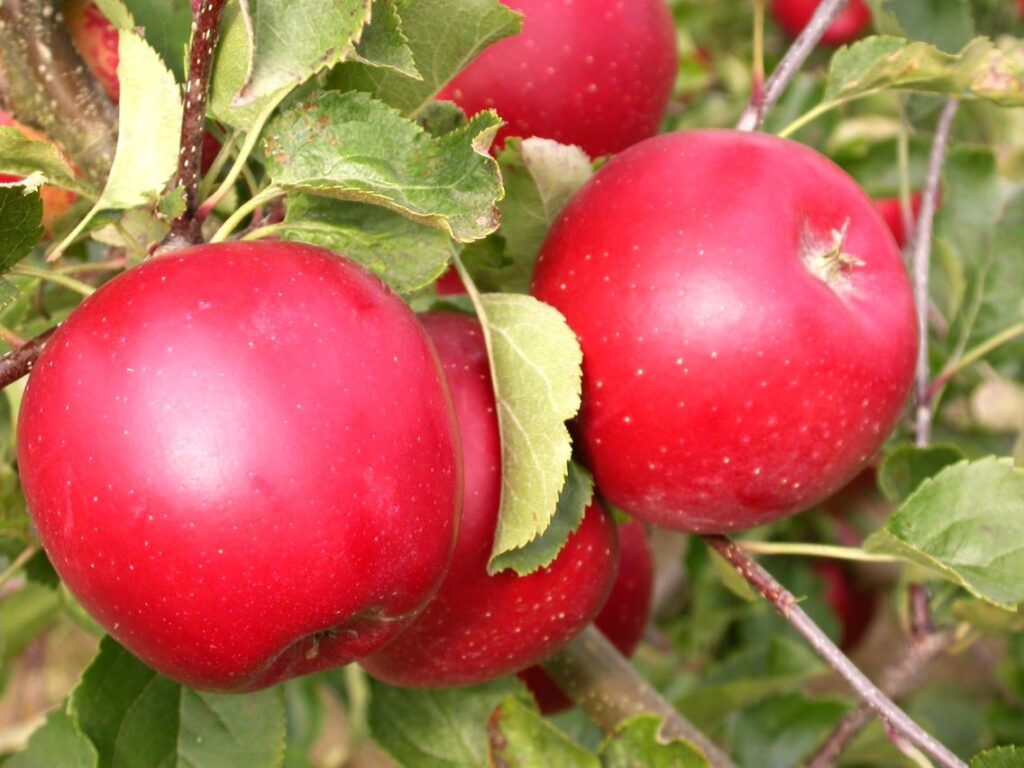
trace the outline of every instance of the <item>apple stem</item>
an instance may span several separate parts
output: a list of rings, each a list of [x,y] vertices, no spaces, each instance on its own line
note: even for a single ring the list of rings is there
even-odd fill
[[[929,277],[933,226],[942,172],[945,162],[952,123],[959,105],[959,100],[952,98],[947,100],[938,121],[931,151],[918,221],[913,236],[913,274],[919,341],[915,383],[915,441],[918,446],[927,446],[931,440],[933,413],[933,402],[930,379],[928,314],[930,305],[929,294]]]
[[[61,13],[55,12],[54,1],[2,0],[0,8],[0,105],[20,122],[39,131],[57,144],[82,174],[95,186],[102,187],[112,163],[116,146],[117,124],[116,110],[87,71],[72,44]]]
[[[800,70],[807,58],[818,45],[832,23],[847,4],[848,0],[825,0],[818,5],[813,17],[786,53],[760,91],[756,87],[748,105],[736,126],[737,130],[749,131],[760,130],[767,115],[776,104],[791,81]]]
[[[735,768],[734,764],[725,753],[694,725],[687,720],[646,681],[599,630],[591,624],[565,646],[551,656],[543,665],[544,669],[565,693],[572,698],[603,732],[612,733],[628,719],[642,715],[654,715],[664,718],[660,731],[662,739],[679,739],[687,742],[702,752],[712,768]]]
[[[48,340],[57,328],[51,328],[0,357],[0,389],[4,388],[10,384],[29,374]]]
[[[705,542],[718,553],[791,624],[819,656],[829,664],[851,687],[862,700],[867,710],[879,717],[891,733],[898,735],[929,756],[942,768],[967,768],[966,764],[917,724],[862,672],[827,636],[799,606],[797,599],[763,568],[749,557],[731,540],[722,536],[704,536]]]
[[[186,84],[178,167],[178,182],[183,189],[185,208],[183,213],[173,224],[169,235],[160,250],[173,250],[202,242],[201,223],[197,216],[200,202],[199,191],[201,181],[202,147],[205,129],[206,109],[215,51],[220,35],[220,21],[226,0],[202,0],[193,18],[188,77]]]

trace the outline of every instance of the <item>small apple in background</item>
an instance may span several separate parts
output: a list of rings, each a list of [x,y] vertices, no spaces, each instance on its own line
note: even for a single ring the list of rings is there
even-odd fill
[[[87,68],[98,81],[109,98],[115,105],[119,103],[120,87],[117,72],[119,61],[119,33],[106,17],[93,0],[67,0],[64,9],[65,20],[73,42]],[[203,137],[201,172],[206,174],[222,145],[208,130]],[[194,14],[199,4],[199,0],[191,0]]]
[[[676,29],[664,0],[586,0],[502,0],[506,6],[525,15],[522,34],[490,46],[438,94],[439,99],[453,101],[468,114],[494,108],[507,123],[499,133],[494,147],[499,148],[508,136],[538,136],[580,146],[592,157],[615,153],[658,132],[677,74]]]
[[[653,588],[653,560],[645,529],[641,523],[633,521],[619,527],[620,558],[618,571],[609,598],[593,623],[626,657],[630,657],[642,638],[650,617]],[[571,708],[572,702],[539,666],[522,671],[519,676],[529,687],[543,714],[548,715]]]
[[[618,553],[616,526],[596,502],[589,507],[580,526],[550,565],[522,578],[509,570],[489,576],[486,569],[493,543],[501,492],[501,448],[494,396],[483,333],[477,320],[452,313],[430,313],[420,317],[438,352],[451,391],[462,440],[464,460],[464,507],[451,569],[435,598],[413,624],[383,649],[359,661],[371,675],[387,683],[405,687],[428,688],[470,685],[517,672],[545,658],[590,623],[606,600],[614,578]]]
[[[908,243],[908,234],[905,230],[901,204],[899,197],[889,197],[875,200],[875,205],[890,229],[898,245],[902,248]],[[921,193],[913,193],[911,200],[912,221],[916,222],[920,214],[921,204]]]
[[[29,508],[50,559],[70,591],[114,638],[156,670],[191,687],[232,692],[260,689],[283,679],[347,663],[378,648],[407,626],[437,589],[451,559],[461,499],[461,459],[454,415],[437,356],[414,314],[368,270],[322,249],[292,243],[260,242],[200,246],[153,259],[111,280],[75,310],[50,341],[29,378],[18,426],[18,467]]]
[[[43,207],[42,218],[42,225],[47,235],[52,235],[56,223],[68,210],[78,197],[73,193],[55,186],[45,185],[40,188],[40,195]],[[17,129],[28,138],[46,142],[46,138],[37,132],[15,121],[10,114],[0,110],[0,127],[12,127]],[[0,183],[9,183],[21,181],[20,177],[0,173]]]
[[[813,567],[815,573],[824,580],[824,599],[839,621],[841,631],[839,645],[845,651],[851,650],[857,646],[866,633],[876,613],[876,596],[874,592],[861,586],[856,579],[856,573],[852,568],[834,561],[825,561],[816,562]]]
[[[825,45],[836,47],[850,43],[863,35],[869,28],[871,21],[871,12],[865,0],[850,0],[823,36],[822,41]],[[811,20],[822,0],[772,0],[771,8],[772,14],[778,24],[789,34],[794,37],[800,34]]]
[[[669,528],[702,533],[724,533],[751,528],[813,506],[839,489],[867,464],[894,427],[912,386],[917,343],[913,298],[900,252],[871,201],[847,174],[811,148],[770,135],[706,129],[654,137],[618,155],[594,175],[559,215],[541,250],[533,280],[533,294],[562,312],[583,348],[583,401],[576,434],[602,495],[633,517]]]
[[[435,283],[435,287],[436,293],[440,296],[462,295],[466,293],[465,287],[457,271],[454,268],[450,267]]]

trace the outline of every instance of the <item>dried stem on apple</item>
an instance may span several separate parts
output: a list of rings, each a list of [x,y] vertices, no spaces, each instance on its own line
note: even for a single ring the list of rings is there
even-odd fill
[[[57,328],[51,328],[15,349],[0,357],[0,389],[4,388],[10,384],[29,374],[48,340]]]
[[[773,606],[826,662],[848,683],[870,712],[878,716],[896,738],[906,741],[926,754],[941,768],[967,768],[965,764],[947,748],[926,732],[855,666],[799,606],[795,597],[764,569],[750,558],[730,539],[720,536],[705,536],[704,541],[717,552],[755,589]]]
[[[763,89],[756,89],[751,100],[736,126],[737,130],[751,131],[760,129],[767,115],[776,104],[791,81],[800,70],[807,58],[818,45],[833,22],[846,5],[849,0],[824,0],[818,7],[813,17],[789,49],[764,85]]]
[[[112,163],[116,146],[117,116],[114,107],[87,72],[71,41],[60,14],[55,12],[53,1],[3,0],[0,4],[0,80],[3,84],[3,106],[21,122],[40,131],[60,147],[84,176],[97,187],[102,187]]]
[[[654,715],[664,718],[661,733],[664,738],[684,740],[703,752],[712,768],[736,768],[728,756],[695,726],[679,714],[633,667],[600,631],[591,625],[548,659],[543,665],[545,670],[556,682],[605,733],[612,733],[626,720],[641,715]]]
[[[919,345],[915,383],[916,408],[915,419],[915,437],[918,447],[930,444],[932,428],[932,403],[928,346],[929,336],[928,314],[929,306],[929,276],[933,226],[942,172],[944,166],[952,123],[959,105],[958,99],[948,99],[939,118],[931,151],[918,221],[913,237],[913,269],[914,289],[918,323]]]
[[[188,78],[186,85],[178,168],[178,180],[184,191],[185,212],[172,224],[171,232],[161,249],[173,249],[202,243],[200,223],[196,216],[199,206],[199,188],[201,180],[202,145],[205,128],[206,107],[212,71],[214,54],[220,35],[220,23],[225,0],[202,0],[193,21]]]

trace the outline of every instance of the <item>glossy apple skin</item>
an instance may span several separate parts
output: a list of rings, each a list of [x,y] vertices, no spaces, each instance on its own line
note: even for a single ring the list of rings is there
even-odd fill
[[[629,149],[600,170],[565,208],[542,247],[533,282],[535,296],[561,310],[580,340],[584,354],[583,403],[577,430],[599,488],[610,501],[635,517],[669,528],[710,534],[747,529],[810,507],[838,490],[868,462],[893,428],[910,391],[917,346],[913,299],[899,251],[873,204],[843,171],[810,148],[774,137],[729,131],[697,131],[660,136]],[[843,251],[864,263],[843,269],[838,284],[832,285],[810,270],[807,258],[827,253],[848,221]]]
[[[869,28],[871,21],[871,12],[865,0],[850,0],[823,36],[822,43],[828,46],[836,47],[847,44],[861,37]],[[772,14],[778,24],[789,34],[794,37],[800,34],[810,21],[822,0],[772,0],[771,8]]]
[[[454,101],[468,114],[495,108],[507,124],[499,132],[495,146],[500,147],[508,136],[538,136],[580,146],[593,157],[617,152],[658,132],[674,84],[678,62],[675,25],[664,0],[501,0],[507,6],[525,15],[522,34],[499,42],[487,49],[437,95],[439,99]]]
[[[454,414],[436,355],[415,316],[368,271],[327,251],[303,245],[265,242],[201,246],[149,261],[106,284],[74,312],[49,343],[30,376],[19,421],[18,462],[26,498],[46,552],[69,589],[114,638],[161,673],[198,689],[252,691],[286,678],[344,664],[383,645],[412,620],[438,587],[452,555],[461,495],[461,460]]]
[[[42,225],[47,235],[51,235],[58,220],[61,219],[78,197],[73,193],[55,186],[45,185],[39,188],[43,208],[42,217]],[[10,114],[0,110],[0,127],[15,127],[28,138],[43,141],[47,140],[41,134],[15,121]],[[21,177],[0,174],[0,183],[9,183],[21,181]]]
[[[619,527],[620,560],[617,575],[607,601],[593,623],[626,657],[630,657],[642,638],[650,617],[653,588],[653,561],[644,526],[634,521]],[[538,665],[518,674],[529,687],[543,714],[550,715],[571,708],[572,702]]]
[[[410,627],[380,651],[359,662],[371,675],[390,684],[414,689],[471,685],[516,672],[545,658],[593,620],[609,594],[617,566],[618,548],[615,525],[596,503],[587,509],[583,522],[551,565],[522,578],[509,570],[490,576],[486,569],[492,546],[500,499],[501,477],[501,451],[494,397],[482,332],[477,320],[452,313],[431,313],[420,317],[439,354],[450,387],[462,439],[465,462],[465,503],[451,569],[435,598]]]

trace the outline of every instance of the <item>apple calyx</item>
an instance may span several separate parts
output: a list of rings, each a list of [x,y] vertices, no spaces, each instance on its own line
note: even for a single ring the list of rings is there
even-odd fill
[[[810,273],[835,290],[848,286],[850,273],[858,267],[864,266],[865,262],[857,256],[844,250],[850,221],[847,217],[840,229],[831,229],[831,242],[816,240],[812,234],[808,232],[802,249],[804,262]]]

